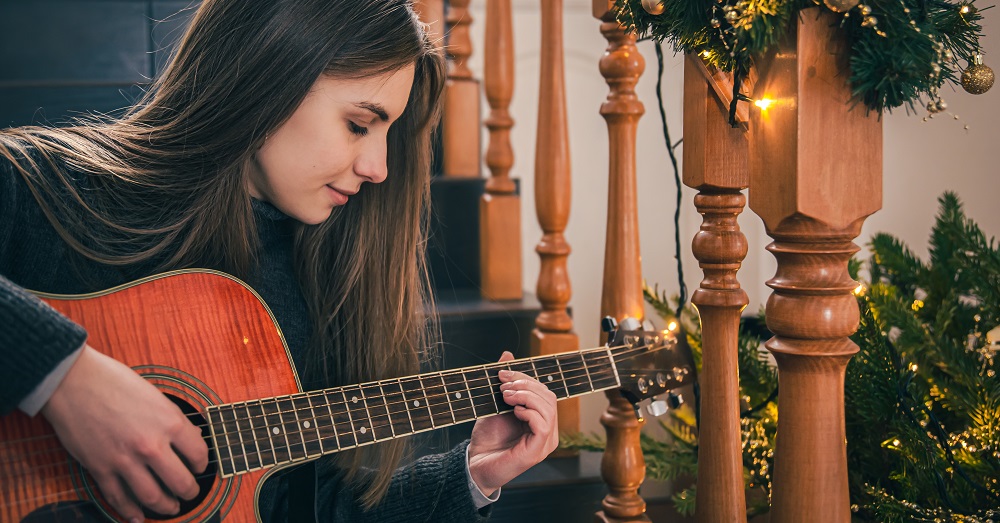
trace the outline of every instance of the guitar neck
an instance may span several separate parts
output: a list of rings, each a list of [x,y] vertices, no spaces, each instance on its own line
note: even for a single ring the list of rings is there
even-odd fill
[[[543,382],[560,400],[620,386],[614,359],[615,349],[603,347],[593,349],[423,374],[263,399],[211,406],[206,413],[222,476],[231,476],[273,466],[313,459],[330,453],[470,421],[512,410],[502,399],[498,372],[503,369],[521,372]]]

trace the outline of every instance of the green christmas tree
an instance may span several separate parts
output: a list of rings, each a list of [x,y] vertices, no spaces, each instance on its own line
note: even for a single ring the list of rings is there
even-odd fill
[[[894,236],[880,233],[871,239],[867,282],[858,286],[861,324],[853,339],[861,349],[846,369],[845,402],[849,480],[853,510],[858,521],[889,522],[1000,522],[1000,378],[997,374],[1000,341],[988,333],[1000,324],[1000,251],[965,214],[956,195],[944,193],[930,240],[930,259],[925,263]],[[777,376],[759,348],[768,335],[760,318],[745,318],[741,325],[739,352],[744,479],[748,494],[748,516],[767,512],[777,415]],[[695,478],[697,473],[697,426],[693,409],[682,407],[660,422],[670,435],[665,441],[644,434],[641,440],[649,477],[657,479]],[[700,326],[689,309],[683,317],[688,339],[700,367]],[[667,321],[674,321],[672,308],[663,294],[648,288],[645,297]],[[564,447],[597,450],[604,448],[600,436],[564,437]],[[692,486],[673,495],[678,512],[692,514],[697,494]],[[852,260],[851,272],[856,279],[862,264]]]

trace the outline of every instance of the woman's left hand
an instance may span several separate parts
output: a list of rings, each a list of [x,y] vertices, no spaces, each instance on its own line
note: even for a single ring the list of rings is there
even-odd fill
[[[485,496],[491,496],[499,488],[532,466],[540,462],[558,446],[556,396],[543,384],[523,373],[503,370],[499,374],[503,398],[506,403],[514,407],[514,411],[478,420],[473,428],[469,450],[469,471],[473,479]],[[510,352],[504,352],[499,362],[509,361],[515,359]]]

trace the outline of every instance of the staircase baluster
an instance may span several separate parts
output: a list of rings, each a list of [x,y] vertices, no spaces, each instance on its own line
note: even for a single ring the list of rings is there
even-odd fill
[[[698,309],[702,326],[702,369],[698,377],[701,385],[696,517],[702,523],[746,521],[746,508],[743,479],[738,360],[738,332],[741,313],[750,300],[737,279],[737,272],[748,251],[747,240],[736,221],[747,201],[741,191],[749,186],[749,174],[747,140],[742,128],[733,128],[727,123],[728,105],[718,98],[709,82],[714,82],[699,57],[688,54],[684,64],[684,141],[683,152],[684,184],[700,191],[693,201],[704,222],[692,243],[692,250],[704,273],[700,288],[693,293],[691,301]]]
[[[851,104],[846,39],[835,17],[805,9],[780,52],[761,61],[753,97],[776,100],[762,115],[758,109],[751,118],[750,177],[750,208],[760,216],[774,242],[767,247],[777,259],[777,272],[766,284],[774,290],[767,302],[767,326],[776,335],[766,345],[777,360],[780,384],[778,425],[772,481],[771,523],[814,521],[846,523],[851,519],[846,458],[844,415],[844,376],[848,361],[859,349],[849,338],[859,325],[859,310],[852,292],[857,284],[848,274],[848,261],[858,248],[852,241],[858,236],[865,218],[881,208],[882,131],[879,117]]]
[[[471,0],[450,0],[446,19],[448,27],[447,41],[448,69],[448,76],[444,98],[444,109],[442,125],[442,135],[444,146],[443,173],[449,176],[478,177],[480,173],[480,86],[466,62],[471,55],[473,50],[469,27],[472,22],[471,14],[468,8]]]
[[[492,111],[485,124],[489,129],[489,144],[485,159],[492,175],[486,183],[486,190],[480,202],[480,243],[481,285],[484,297],[494,300],[518,300],[522,298],[522,277],[520,219],[520,200],[514,181],[508,175],[515,159],[510,140],[510,130],[514,123],[508,109],[513,94],[514,82],[514,48],[511,0],[487,0],[485,39],[485,66],[484,77],[487,97]]]
[[[571,198],[570,164],[563,56],[562,17],[562,0],[546,0],[541,3],[542,32],[539,104],[535,165],[535,203],[539,222],[544,234],[535,251],[540,255],[540,270],[537,285],[537,295],[542,307],[532,334],[532,354],[545,355],[579,349],[579,341],[567,310],[571,294],[571,286],[567,266],[567,258],[571,250],[564,236],[569,217]],[[559,432],[577,432],[579,428],[579,399],[571,399],[558,403]]]
[[[634,88],[646,65],[637,48],[635,34],[626,34],[614,17],[614,0],[593,0],[593,14],[602,21],[600,29],[609,44],[600,62],[600,70],[611,90],[600,110],[608,125],[610,148],[608,199],[608,215],[601,312],[602,316],[642,318],[644,309],[639,242],[636,177],[635,142],[638,120],[644,112],[643,104],[637,98]],[[610,491],[602,502],[602,510],[596,514],[597,520],[605,522],[650,521],[645,514],[646,503],[637,492],[644,478],[645,467],[639,440],[640,430],[644,422],[638,419],[631,405],[617,390],[606,392],[610,405],[600,420],[607,433],[607,444],[602,460],[602,476]]]

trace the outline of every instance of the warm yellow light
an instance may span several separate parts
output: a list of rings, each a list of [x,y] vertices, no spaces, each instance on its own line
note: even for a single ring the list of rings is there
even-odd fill
[[[672,321],[667,325],[667,330],[671,332],[677,329],[677,322],[673,321]]]
[[[916,301],[915,299],[911,307],[913,311],[917,311],[920,309],[924,306],[924,302],[921,300],[917,299]]]
[[[900,440],[896,439],[894,439],[893,442],[893,446],[894,446],[898,447],[900,444]]]
[[[704,58],[708,58],[711,56],[711,52],[706,50],[707,51],[703,51],[701,54]]]
[[[916,363],[912,363],[909,368],[910,368],[911,371],[915,372],[918,370],[918,366]]]
[[[859,283],[857,287],[853,290],[853,294],[857,295],[855,296],[860,296],[864,294],[865,290],[864,284],[863,283]]]
[[[762,110],[765,111],[774,103],[774,100],[767,98],[764,98],[757,100],[753,103]]]
[[[970,8],[968,5],[964,5],[960,8],[960,12],[963,14],[967,14],[970,12]]]

